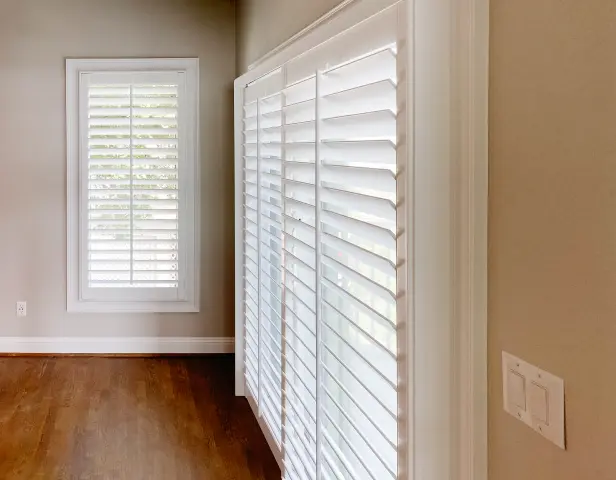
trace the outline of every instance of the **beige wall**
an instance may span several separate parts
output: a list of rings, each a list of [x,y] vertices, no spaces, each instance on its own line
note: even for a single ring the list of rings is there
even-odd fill
[[[300,31],[339,4],[342,0],[239,0],[237,14],[237,46],[238,74],[244,73],[248,66],[277,46]]]
[[[235,14],[232,0],[18,0],[0,0],[0,215],[0,336],[233,336],[233,158],[232,83],[235,72]],[[67,314],[65,310],[66,286],[66,252],[65,57],[167,57],[199,57],[201,70],[202,200],[202,285],[200,314],[132,315],[101,315]],[[28,317],[18,320],[15,316],[16,300],[28,300]]]
[[[616,480],[616,59],[616,4],[611,0],[514,0],[491,0],[489,291],[490,404],[489,422],[490,480]],[[563,452],[502,411],[500,353],[503,348],[565,379],[567,450]]]

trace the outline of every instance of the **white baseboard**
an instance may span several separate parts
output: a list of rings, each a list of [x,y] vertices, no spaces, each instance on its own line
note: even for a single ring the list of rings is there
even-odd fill
[[[99,337],[0,337],[0,353],[22,354],[213,354],[234,353],[234,338],[228,337]]]

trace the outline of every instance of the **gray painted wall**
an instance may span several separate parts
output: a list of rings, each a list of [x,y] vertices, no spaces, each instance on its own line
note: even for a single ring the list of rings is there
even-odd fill
[[[0,212],[0,336],[233,336],[234,283],[233,196],[233,131],[232,84],[235,74],[235,8],[232,0],[107,0],[98,2],[79,0],[22,0],[1,2],[0,29]],[[67,314],[65,310],[66,288],[66,216],[65,57],[164,57],[199,57],[201,69],[202,221],[201,314]],[[16,300],[28,300],[28,317],[17,319],[15,315]]]

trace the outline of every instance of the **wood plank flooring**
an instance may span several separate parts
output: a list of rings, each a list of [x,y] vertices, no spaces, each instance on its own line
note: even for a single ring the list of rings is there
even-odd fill
[[[280,472],[246,400],[233,395],[233,356],[213,356],[190,358],[44,358],[0,358],[0,480],[60,479],[179,480],[280,480]]]

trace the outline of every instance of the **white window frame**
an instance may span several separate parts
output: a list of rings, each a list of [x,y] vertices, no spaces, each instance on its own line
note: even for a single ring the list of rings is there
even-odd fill
[[[200,156],[199,131],[199,64],[196,58],[152,58],[148,59],[66,59],[67,176],[67,312],[199,312],[200,230],[200,175],[199,160]],[[180,178],[179,188],[184,191],[183,198],[191,200],[180,201],[180,237],[186,239],[180,247],[185,273],[178,297],[168,301],[164,296],[139,299],[133,298],[128,291],[125,299],[85,298],[81,264],[86,261],[81,252],[80,230],[87,213],[83,208],[80,193],[82,189],[80,153],[80,134],[84,119],[79,117],[80,75],[91,73],[138,73],[171,72],[184,74],[186,98],[182,105],[182,138],[184,139],[182,161],[183,172]]]

